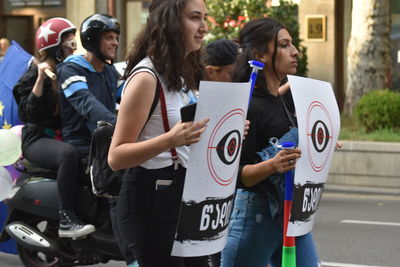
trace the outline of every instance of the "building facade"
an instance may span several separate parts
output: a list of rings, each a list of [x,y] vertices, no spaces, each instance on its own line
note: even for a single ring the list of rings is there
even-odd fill
[[[34,0],[30,1],[16,0],[3,0],[0,9],[0,37],[5,37],[18,41],[29,53],[34,53],[34,35],[37,28],[45,19],[56,16],[64,16],[71,20],[78,27],[85,18],[94,13],[108,13],[118,18],[121,23],[122,29],[119,48],[117,57],[117,61],[123,60],[134,38],[146,21],[150,0]],[[341,110],[343,106],[345,88],[347,83],[347,47],[351,30],[351,20],[352,0],[297,0],[296,2],[299,6],[298,18],[300,27],[300,36],[303,41],[303,45],[307,47],[308,65],[308,77],[332,82],[337,98]],[[400,88],[400,2],[396,0],[391,0],[392,24],[391,38],[392,44],[392,88]],[[279,1],[267,0],[265,4],[272,5],[279,4]],[[81,47],[78,52],[84,52]]]

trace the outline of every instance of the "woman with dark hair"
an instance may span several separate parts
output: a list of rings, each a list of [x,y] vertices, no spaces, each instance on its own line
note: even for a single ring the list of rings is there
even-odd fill
[[[208,44],[205,50],[205,57],[204,61],[207,80],[214,81],[224,82],[228,82],[232,81],[232,73],[234,69],[238,53],[238,44],[231,40],[225,39],[220,39],[212,42]]]
[[[62,141],[61,132],[61,122],[59,108],[59,93],[57,87],[57,81],[46,76],[45,70],[55,71],[57,65],[76,50],[75,32],[76,28],[70,21],[64,18],[53,18],[44,22],[36,32],[36,44],[40,57],[38,64],[33,64],[14,87],[13,93],[19,108],[19,115],[25,124],[22,130],[22,149],[24,157],[34,164],[44,168],[57,171],[57,181],[60,215],[59,236],[76,239],[95,231],[95,226],[88,224],[86,225],[77,218],[74,211],[74,196],[80,161],[79,153],[74,147]]]
[[[125,77],[127,81],[124,89],[114,134],[110,148],[108,159],[111,168],[115,170],[127,169],[123,177],[122,185],[118,200],[118,219],[121,233],[137,259],[141,267],[168,266],[180,267],[187,266],[208,266],[207,257],[184,258],[171,256],[171,252],[177,224],[189,151],[188,145],[198,142],[205,129],[208,118],[195,122],[180,122],[180,108],[196,99],[193,90],[197,90],[200,78],[204,75],[200,57],[200,50],[204,36],[208,30],[206,23],[206,6],[204,0],[153,0],[150,6],[147,24],[134,43],[133,49],[129,54]]]
[[[228,267],[240,266],[265,267],[269,263],[274,267],[281,266],[283,234],[284,174],[295,167],[296,159],[300,157],[302,152],[298,149],[282,150],[270,156],[265,148],[272,139],[288,139],[296,142],[298,138],[296,128],[293,104],[287,103],[279,93],[279,89],[287,74],[296,74],[298,50],[292,43],[292,39],[287,29],[279,22],[269,18],[259,18],[251,21],[244,26],[240,33],[239,41],[242,53],[239,57],[233,76],[234,81],[246,82],[252,70],[248,64],[248,60],[256,60],[265,64],[263,71],[259,72],[250,104],[247,118],[251,123],[251,127],[243,144],[238,181],[239,188],[236,193],[235,203],[229,227],[228,243],[222,252],[221,267]],[[307,234],[296,238],[296,245],[297,267],[319,267],[319,260],[311,234]]]

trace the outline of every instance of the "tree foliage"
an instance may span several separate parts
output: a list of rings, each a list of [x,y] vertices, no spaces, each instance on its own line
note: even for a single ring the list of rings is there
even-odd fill
[[[293,43],[298,49],[300,53],[298,63],[297,74],[304,76],[307,74],[307,62],[306,47],[301,45],[301,40],[299,36],[298,10],[298,6],[290,1],[280,0],[280,6],[272,7],[266,7],[266,0],[233,0],[229,1],[223,0],[207,0],[209,15],[209,22],[210,29],[208,37],[209,42],[210,41],[223,38],[233,39],[232,40],[238,39],[239,32],[245,23],[253,19],[263,17],[271,17],[283,23],[288,29],[293,39]]]
[[[361,97],[357,104],[355,108],[355,113],[359,119],[365,127],[367,131],[371,131],[378,130],[386,128],[391,129],[400,129],[400,93],[392,91],[387,90],[375,90],[365,94]]]

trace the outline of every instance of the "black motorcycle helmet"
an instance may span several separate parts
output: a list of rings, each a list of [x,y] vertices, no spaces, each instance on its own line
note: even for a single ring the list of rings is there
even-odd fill
[[[100,38],[102,33],[106,31],[114,31],[120,35],[120,24],[117,19],[109,15],[105,14],[94,14],[83,21],[81,25],[80,32],[80,36],[83,47],[87,50],[95,54],[104,62],[106,60],[104,56],[100,51]]]

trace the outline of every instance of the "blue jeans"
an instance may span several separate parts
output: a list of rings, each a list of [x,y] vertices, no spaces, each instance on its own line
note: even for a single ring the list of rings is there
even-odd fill
[[[238,189],[235,200],[234,209],[232,213],[229,228],[228,240],[227,244],[222,252],[221,267],[265,267],[269,263],[274,267],[281,267],[283,233],[283,226],[272,219],[270,214],[269,203],[267,196],[247,191],[242,189]],[[319,259],[311,233],[296,238],[296,255],[297,267],[315,267],[319,266]]]

